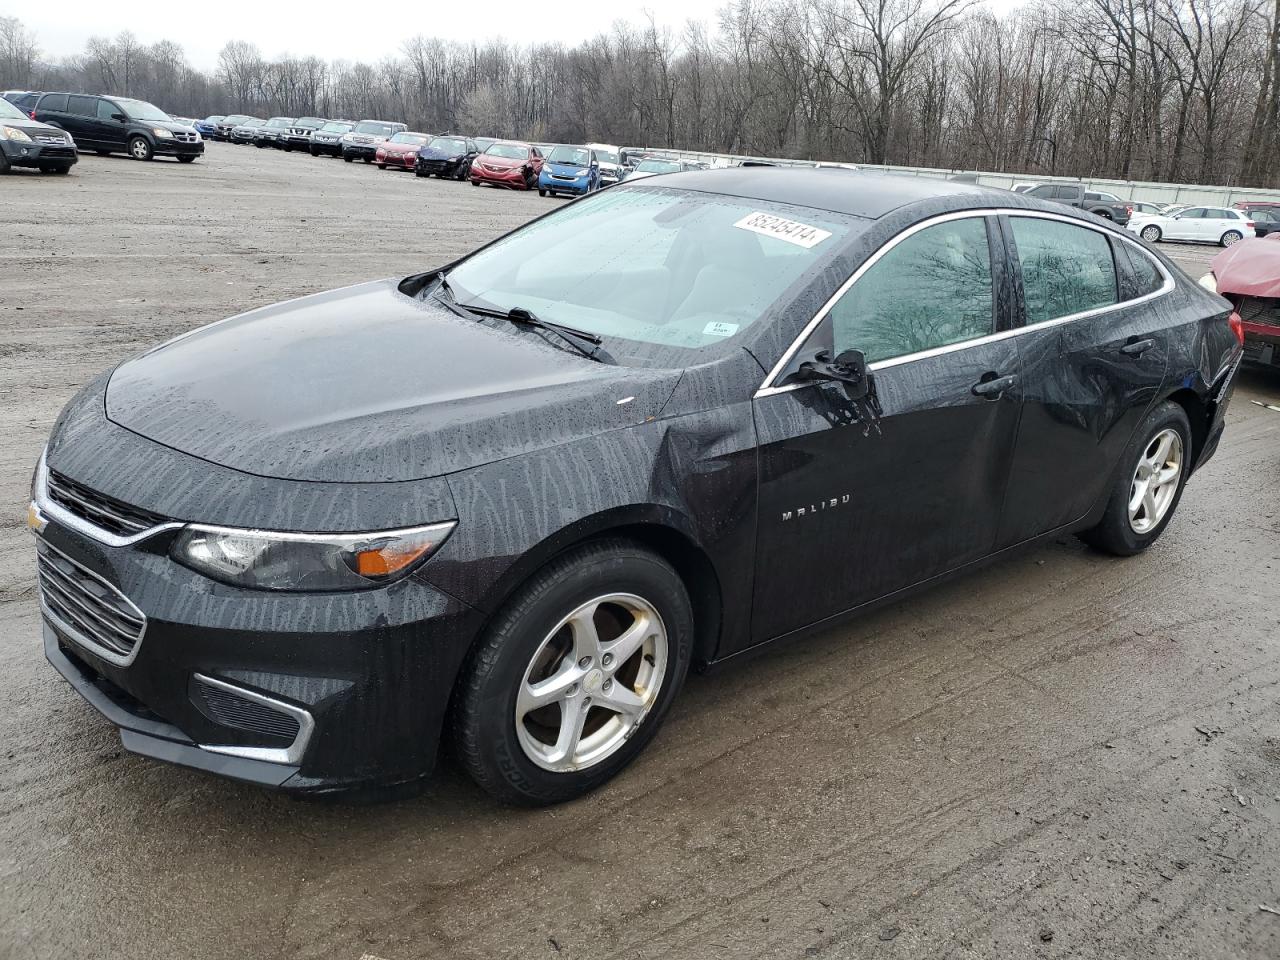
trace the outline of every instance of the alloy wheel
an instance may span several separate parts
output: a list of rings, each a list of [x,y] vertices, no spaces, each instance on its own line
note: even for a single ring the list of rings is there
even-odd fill
[[[1128,508],[1130,526],[1136,534],[1143,535],[1154,529],[1166,516],[1177,492],[1183,464],[1183,442],[1180,434],[1172,428],[1166,428],[1155,435],[1140,456],[1132,482]]]
[[[1224,247],[1229,247],[1242,239],[1242,235],[1236,231],[1228,231],[1221,237],[1221,245]]]
[[[1152,226],[1147,226],[1140,232],[1143,239],[1149,242],[1155,242],[1159,240],[1161,236],[1161,232],[1158,227]]]
[[[668,634],[659,613],[650,602],[633,594],[615,593],[593,598],[574,609],[550,631],[538,648],[524,674],[516,696],[514,715],[518,740],[526,756],[539,767],[554,772],[570,772],[596,765],[618,751],[645,719],[657,701],[668,658]]]

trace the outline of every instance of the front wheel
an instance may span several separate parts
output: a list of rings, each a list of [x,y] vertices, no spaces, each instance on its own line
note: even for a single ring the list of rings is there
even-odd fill
[[[1081,538],[1098,549],[1121,556],[1130,556],[1143,551],[1158,539],[1169,523],[1179,502],[1192,465],[1191,426],[1184,409],[1174,401],[1165,401],[1153,410],[1136,433],[1120,465],[1120,471],[1101,521],[1097,526],[1080,534]]]
[[[133,159],[141,161],[150,161],[153,157],[153,149],[151,145],[144,137],[138,136],[133,136],[128,142],[128,150],[129,154]]]
[[[179,156],[177,159],[182,163],[191,163],[195,161],[196,157],[194,156]]]
[[[505,801],[526,805],[543,805],[569,800],[600,786],[630,763],[652,739],[682,684],[692,655],[693,619],[687,591],[675,570],[660,557],[629,541],[611,540],[589,544],[551,562],[508,602],[467,660],[455,694],[451,726],[459,757],[470,775],[485,790]]]
[[[546,189],[539,188],[538,193],[540,197],[546,197],[547,193]]]
[[[1161,239],[1162,233],[1161,229],[1154,224],[1143,227],[1139,235],[1145,240],[1151,243],[1157,242]]]
[[[354,158],[349,155],[344,154],[343,157],[344,162],[352,163]]]
[[[1229,247],[1242,239],[1243,235],[1239,231],[1233,230],[1229,230],[1223,234],[1220,240],[1220,245],[1224,247]]]

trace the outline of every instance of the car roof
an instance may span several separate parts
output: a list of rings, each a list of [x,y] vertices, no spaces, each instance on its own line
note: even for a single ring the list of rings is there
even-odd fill
[[[972,206],[1030,206],[1033,199],[995,188],[929,178],[887,175],[837,168],[738,167],[714,170],[700,170],[662,175],[663,186],[811,207],[875,220],[898,208],[920,201],[952,197],[973,199]],[[1034,204],[1057,211],[1058,207]]]

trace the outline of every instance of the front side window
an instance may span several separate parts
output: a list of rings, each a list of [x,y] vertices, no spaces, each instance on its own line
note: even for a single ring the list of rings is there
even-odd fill
[[[1035,197],[1049,199],[1053,197],[1055,192],[1055,187],[1052,185],[1040,185],[1025,191],[1027,195]]]
[[[1109,240],[1101,232],[1061,221],[1026,217],[1012,217],[1010,221],[1022,271],[1027,324],[1043,322],[1115,304],[1117,300],[1117,277]]]
[[[833,306],[829,315],[835,354],[851,348],[862,351],[868,362],[886,360],[984,336],[993,332],[994,310],[992,270],[986,224],[983,218],[971,217],[937,224],[906,237],[874,263]]]
[[[1206,215],[1206,210],[1203,208],[1187,208],[1175,214],[1182,219],[1203,219]]]
[[[504,311],[523,307],[541,318],[601,335],[660,347],[699,348],[723,343],[758,322],[801,277],[820,269],[836,254],[855,219],[809,208],[700,192],[639,186],[613,189],[591,196],[532,223],[466,259],[447,274],[457,302]]]

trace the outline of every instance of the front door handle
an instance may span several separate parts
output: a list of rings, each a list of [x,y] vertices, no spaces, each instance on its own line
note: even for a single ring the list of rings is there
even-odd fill
[[[983,397],[993,400],[998,400],[1005,392],[1013,387],[1017,381],[1016,374],[980,380],[971,387],[971,391],[974,395]]]
[[[1120,352],[1126,356],[1137,357],[1155,345],[1155,340],[1151,339],[1142,339],[1127,343],[1120,348]]]

